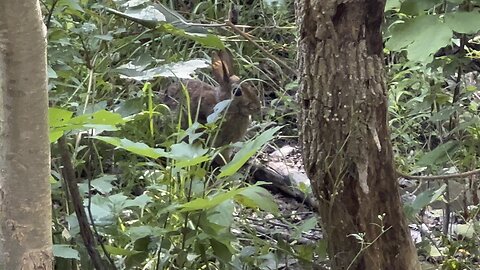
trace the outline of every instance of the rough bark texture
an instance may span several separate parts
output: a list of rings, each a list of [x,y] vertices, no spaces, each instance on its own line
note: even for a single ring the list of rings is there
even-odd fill
[[[46,31],[42,21],[39,3],[35,0],[5,0],[0,2],[0,268],[9,270],[52,269],[51,201],[50,196],[50,152],[48,135],[47,112],[48,104],[47,95],[46,48]]]
[[[305,168],[311,181],[314,192],[320,203],[320,212],[323,228],[327,236],[329,255],[333,269],[379,269],[399,270],[420,269],[417,257],[403,213],[397,184],[387,123],[387,88],[383,61],[381,29],[384,0],[351,0],[347,1],[323,0],[296,0],[297,21],[300,33],[299,48],[299,67],[301,74],[300,99],[301,105],[301,138]],[[351,234],[365,233],[364,239],[373,245],[363,248]],[[379,219],[379,215],[384,215],[383,221]]]

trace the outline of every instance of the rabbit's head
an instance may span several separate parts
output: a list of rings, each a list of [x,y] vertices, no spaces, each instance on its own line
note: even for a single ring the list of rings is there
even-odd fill
[[[257,90],[247,81],[241,81],[238,76],[234,75],[233,68],[233,58],[231,54],[228,50],[223,50],[218,53],[213,53],[212,60],[212,64],[213,76],[219,84],[217,95],[218,102],[228,99],[233,99],[228,110],[228,114],[233,117],[243,117],[258,113],[260,111],[261,105]]]

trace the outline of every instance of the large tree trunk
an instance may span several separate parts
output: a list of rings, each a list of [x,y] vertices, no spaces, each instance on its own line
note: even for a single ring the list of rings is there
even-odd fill
[[[296,11],[300,34],[299,47],[299,63],[301,74],[300,99],[301,105],[301,138],[305,167],[315,194],[320,203],[320,215],[324,231],[327,237],[328,251],[333,269],[381,269],[398,270],[421,269],[402,209],[394,167],[387,123],[387,90],[383,59],[381,29],[385,1],[379,0],[336,1],[332,0],[316,1],[296,0]],[[362,246],[352,234],[364,233],[365,244],[373,242],[371,246]]]
[[[48,134],[47,111],[48,106],[47,93],[46,48],[46,31],[42,21],[39,3],[35,0],[2,0],[0,4],[0,269],[14,270],[19,269],[25,270],[36,269],[48,270],[52,268],[51,202],[50,195],[50,152]]]

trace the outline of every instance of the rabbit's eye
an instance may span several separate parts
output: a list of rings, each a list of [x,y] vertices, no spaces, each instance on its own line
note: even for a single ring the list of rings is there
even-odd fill
[[[242,96],[242,91],[240,87],[235,87],[232,91],[235,97],[236,96]]]

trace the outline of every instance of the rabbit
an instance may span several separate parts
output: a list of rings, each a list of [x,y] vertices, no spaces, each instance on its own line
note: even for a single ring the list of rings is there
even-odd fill
[[[177,82],[172,84],[167,87],[164,103],[172,108],[178,107],[178,104],[185,99],[182,93],[182,84],[185,85],[190,97],[190,110],[192,119],[196,119],[199,123],[203,124],[207,123],[207,117],[214,112],[215,105],[222,101],[230,99],[232,100],[226,111],[221,112],[225,115],[221,124],[218,132],[212,144],[213,147],[220,147],[237,142],[243,139],[250,123],[251,116],[260,112],[261,104],[259,97],[254,87],[249,82],[241,82],[240,78],[233,73],[233,58],[231,53],[226,50],[222,50],[217,53],[213,52],[211,65],[214,79],[218,82],[219,86],[216,87],[199,80],[191,79],[186,79],[181,82]],[[225,160],[217,156],[214,161],[214,165],[223,165],[231,160],[231,149],[226,148],[221,154]]]

